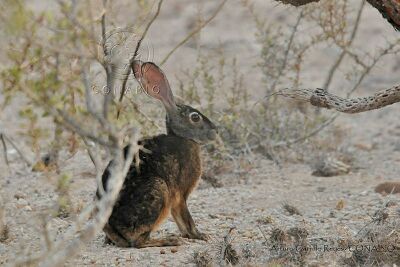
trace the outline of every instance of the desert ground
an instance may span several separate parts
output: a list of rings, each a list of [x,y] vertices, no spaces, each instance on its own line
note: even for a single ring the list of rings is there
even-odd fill
[[[65,266],[196,266],[193,254],[205,250],[219,264],[219,252],[229,231],[229,241],[239,256],[241,265],[264,266],[270,263],[273,252],[267,242],[273,229],[278,227],[285,230],[295,227],[307,228],[309,241],[317,240],[319,245],[336,246],[329,241],[343,235],[355,235],[371,220],[375,213],[390,201],[399,209],[399,195],[384,196],[375,192],[374,188],[383,181],[399,181],[400,167],[400,105],[396,104],[380,110],[354,115],[341,115],[333,124],[345,133],[342,143],[355,159],[353,168],[349,173],[331,177],[312,176],[313,166],[305,162],[282,161],[279,165],[258,153],[248,158],[249,167],[242,169],[228,168],[215,177],[222,186],[216,187],[203,180],[189,198],[188,206],[199,229],[210,236],[208,242],[183,239],[184,245],[177,247],[153,248],[121,248],[104,244],[104,233],[99,234],[74,258],[69,260]],[[45,243],[41,226],[41,214],[53,206],[57,197],[52,173],[33,172],[22,163],[15,151],[11,150],[9,154],[11,163],[9,172],[2,158],[0,162],[1,194],[5,202],[5,219],[9,229],[9,240],[0,243],[0,265],[12,264],[17,258],[35,255],[44,249]],[[227,57],[235,56],[247,83],[256,97],[252,101],[263,96],[261,73],[253,70],[261,48],[256,44],[254,21],[238,0],[228,1],[219,15],[201,32],[201,40],[206,51],[222,45]],[[148,39],[154,50],[154,62],[158,61],[185,36],[196,10],[197,1],[178,1],[168,0],[165,4],[159,17],[149,32]],[[94,168],[86,152],[81,150],[71,158],[63,158],[60,171],[72,173],[71,198],[75,205],[82,206],[93,201],[96,188]],[[355,44],[373,52],[391,38],[395,39],[399,35],[381,17],[375,9],[365,6]],[[381,60],[364,81],[353,96],[364,96],[399,83],[397,74],[400,62],[397,55],[388,55]],[[308,88],[321,87],[324,81],[321,75],[338,55],[335,48],[325,47],[311,51],[311,59],[303,69],[303,86]],[[293,25],[299,9],[268,1],[255,1],[258,12],[265,15],[270,22],[286,27]],[[17,98],[13,104],[0,112],[0,130],[13,138],[28,157],[31,153],[22,138],[17,138],[22,129],[15,108],[21,102]],[[173,89],[178,85],[174,74],[191,67],[196,58],[195,47],[189,43],[179,49],[165,65],[164,70],[170,78]],[[342,258],[350,256],[351,252],[311,251],[305,265],[324,266],[342,266]],[[71,217],[55,217],[50,220],[48,231],[51,239],[59,239],[75,218]],[[180,233],[170,217],[154,235],[160,236]],[[336,79],[331,87],[336,94],[345,95],[347,81]],[[215,7],[215,1],[208,0],[203,2],[203,11],[207,16]],[[39,9],[52,8],[43,1],[31,1],[31,5]],[[291,214],[283,208],[284,204],[289,204],[297,208],[299,212]],[[300,36],[308,30],[305,25],[300,31]],[[120,15],[129,18],[129,13]],[[329,115],[332,111],[322,111]],[[345,72],[344,66],[339,72]]]

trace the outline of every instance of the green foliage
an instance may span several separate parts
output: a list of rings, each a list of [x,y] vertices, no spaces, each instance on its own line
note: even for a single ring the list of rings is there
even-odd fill
[[[58,194],[57,206],[57,210],[55,215],[58,217],[68,217],[71,212],[73,212],[73,209],[71,199],[69,194],[71,181],[71,175],[69,174],[63,174],[59,176],[56,190]]]
[[[15,36],[28,29],[30,21],[29,19],[33,14],[31,11],[26,9],[25,1],[21,0],[3,0],[2,6],[7,9],[7,13],[5,13],[6,17],[3,21],[2,19],[0,24],[4,31],[7,36]]]

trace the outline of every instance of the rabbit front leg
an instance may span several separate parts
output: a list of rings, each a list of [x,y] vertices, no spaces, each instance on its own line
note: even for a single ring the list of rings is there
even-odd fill
[[[183,237],[194,239],[207,240],[208,236],[198,231],[189,211],[185,200],[183,200],[178,202],[175,206],[173,206],[171,211],[173,217]]]

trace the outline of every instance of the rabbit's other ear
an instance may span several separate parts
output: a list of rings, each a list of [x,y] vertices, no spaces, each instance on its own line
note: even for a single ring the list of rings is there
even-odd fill
[[[132,69],[135,77],[138,81],[144,90],[148,95],[160,100],[161,100],[165,107],[168,113],[176,110],[176,106],[172,92],[170,88],[169,83],[167,79],[162,71],[158,66],[151,62],[143,62],[136,59],[132,64]]]

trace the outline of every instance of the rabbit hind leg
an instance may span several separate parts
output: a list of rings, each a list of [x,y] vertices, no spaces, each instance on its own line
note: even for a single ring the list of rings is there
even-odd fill
[[[178,246],[182,244],[179,238],[174,236],[172,236],[164,238],[154,238],[150,239],[150,232],[147,232],[140,236],[135,242],[134,247],[138,248],[153,247],[175,246]]]
[[[153,224],[149,225],[143,225],[139,228],[134,231],[122,231],[123,236],[127,238],[129,241],[130,246],[138,248],[153,247],[173,246],[177,246],[181,245],[181,240],[177,237],[171,236],[164,238],[158,238],[160,239],[152,238],[151,240],[150,236],[151,232],[157,229],[162,222],[167,218],[170,212],[170,208],[169,205],[165,205],[161,211],[157,219]]]
[[[130,242],[127,240],[117,231],[107,223],[104,227],[103,230],[104,231],[106,235],[105,244],[112,243],[117,246],[120,247],[130,247]]]
[[[181,244],[178,238],[174,237],[169,237],[161,239],[150,239],[151,232],[156,230],[165,220],[169,216],[171,208],[169,190],[167,184],[160,178],[156,177],[149,180],[137,187],[132,191],[132,195],[136,196],[133,202],[136,205],[124,207],[130,212],[125,212],[121,209],[121,214],[132,214],[132,222],[128,225],[135,226],[130,228],[123,228],[118,232],[129,242],[130,246],[138,248],[151,247],[173,246],[177,246]]]

